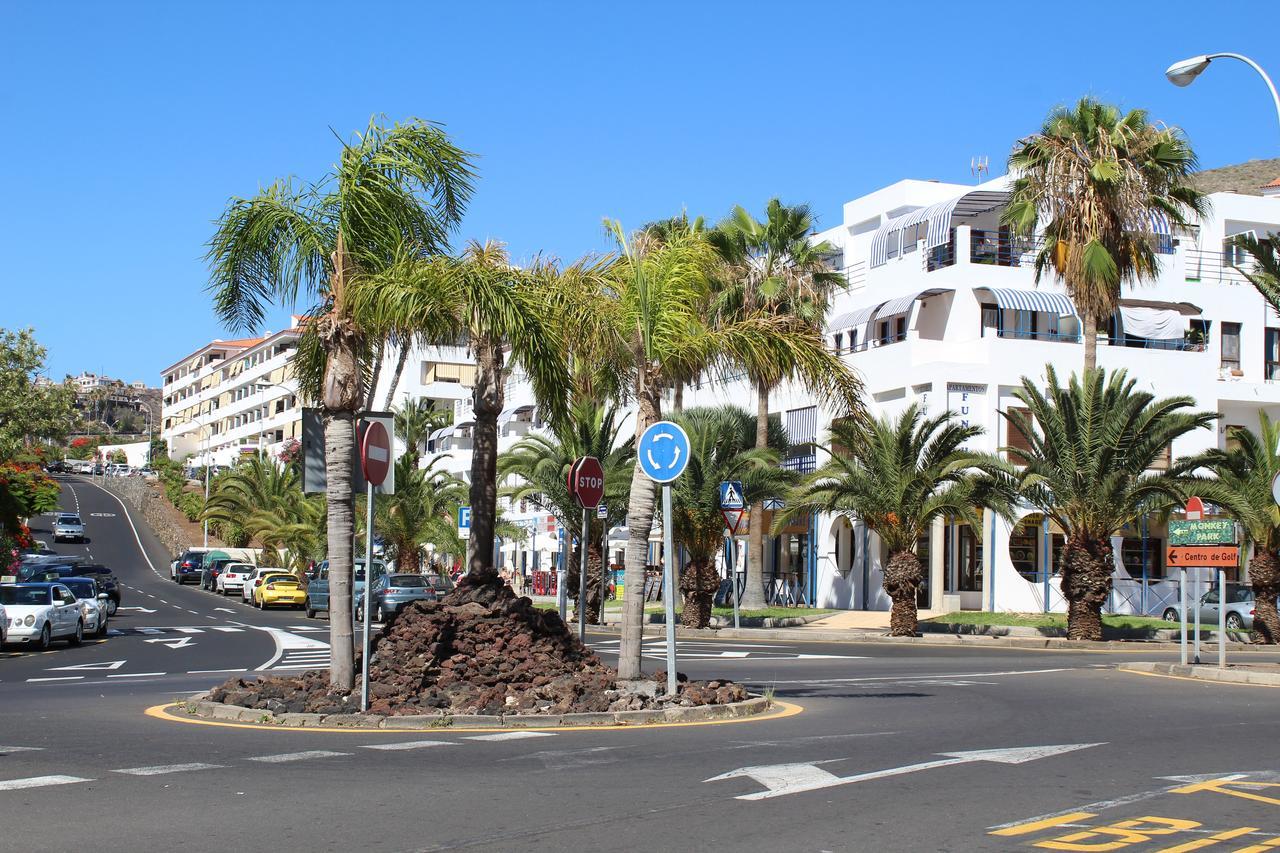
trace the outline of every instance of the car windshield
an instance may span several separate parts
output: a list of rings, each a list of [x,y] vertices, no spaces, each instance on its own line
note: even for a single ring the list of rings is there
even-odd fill
[[[64,581],[65,585],[69,588],[78,599],[93,598],[97,595],[96,586],[92,581],[86,580],[68,580]]]
[[[395,575],[390,578],[391,586],[401,588],[423,588],[427,587],[427,580],[419,575]]]
[[[26,587],[6,586],[0,588],[0,603],[7,605],[47,605],[51,603],[51,592],[49,588],[43,587]]]
[[[71,524],[80,524],[80,518],[75,515],[65,515],[60,518],[60,523]]]

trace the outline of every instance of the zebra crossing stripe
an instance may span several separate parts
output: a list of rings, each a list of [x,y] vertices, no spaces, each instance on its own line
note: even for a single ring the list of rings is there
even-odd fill
[[[351,756],[351,753],[322,750],[307,751],[252,757],[246,760],[267,763],[282,763],[320,758]]]
[[[519,731],[515,732],[507,732],[484,735],[468,736],[463,739],[475,741],[503,741],[532,738],[554,736],[554,733],[548,732],[536,732]]]
[[[432,740],[419,740],[385,744],[366,744],[361,747],[368,749],[392,751],[408,750],[438,746],[457,745],[456,742]]]
[[[164,765],[119,769],[110,772],[138,776],[162,775],[173,773],[211,769],[222,769],[226,765],[221,765],[201,763],[189,763],[185,764]]]
[[[86,778],[63,775],[49,775],[45,776],[31,777],[21,779],[5,780],[0,780],[0,791],[28,789],[49,786],[70,784],[93,781]]]

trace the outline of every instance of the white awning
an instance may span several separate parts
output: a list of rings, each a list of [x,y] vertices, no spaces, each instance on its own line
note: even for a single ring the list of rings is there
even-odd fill
[[[453,431],[453,426],[448,426],[437,429],[430,434],[428,441],[432,442],[441,440],[451,435]]]
[[[1064,293],[1040,290],[1032,291],[988,287],[979,289],[988,291],[996,300],[998,306],[1005,309],[1044,312],[1064,316],[1079,317],[1070,298]]]
[[[874,315],[877,319],[892,316],[910,311],[917,300],[940,294],[953,292],[953,289],[936,288],[900,296],[884,303],[875,311]]]
[[[1128,335],[1153,340],[1180,340],[1185,338],[1188,329],[1187,322],[1182,313],[1175,309],[1131,306],[1121,305],[1119,309],[1124,331]]]
[[[917,210],[891,220],[880,227],[873,235],[870,254],[870,264],[872,268],[884,265],[888,260],[890,244],[894,246],[894,254],[901,254],[902,247],[907,244],[913,244],[923,236],[926,250],[935,248],[949,242],[952,216],[975,216],[1007,203],[1011,193],[1004,191],[975,190],[955,198]]]
[[[884,303],[880,302],[839,315],[828,324],[828,329],[833,332],[855,328],[864,324],[871,318]]]

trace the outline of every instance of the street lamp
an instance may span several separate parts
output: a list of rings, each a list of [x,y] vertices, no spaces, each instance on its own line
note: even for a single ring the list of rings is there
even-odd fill
[[[1225,52],[1196,56],[1176,62],[1167,69],[1165,73],[1169,81],[1178,87],[1187,87],[1208,67],[1212,60],[1220,58],[1228,58],[1240,61],[1248,65],[1260,75],[1268,87],[1276,109],[1278,121],[1280,118],[1280,95],[1272,81],[1260,65],[1243,55],[1234,53]]]
[[[288,391],[291,395],[295,393],[293,389],[282,383],[273,383],[262,381],[255,382],[255,389],[262,393],[263,401],[259,406],[260,422],[263,422],[269,419],[269,415],[262,411],[269,403],[265,399],[267,390],[271,388],[280,388]],[[263,451],[263,435],[265,431],[264,426],[260,425],[258,439],[258,455],[261,456]]]

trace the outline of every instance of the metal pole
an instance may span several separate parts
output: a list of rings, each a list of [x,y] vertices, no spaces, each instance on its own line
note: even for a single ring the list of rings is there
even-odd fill
[[[1179,583],[1179,593],[1180,601],[1179,605],[1180,619],[1180,663],[1185,666],[1188,660],[1187,641],[1187,609],[1186,568],[1180,568]]]
[[[557,576],[557,601],[559,615],[562,621],[566,621],[567,611],[567,593],[565,587],[566,569],[567,559],[568,533],[567,528],[560,531],[559,544],[559,552],[556,570]]]
[[[672,505],[671,485],[663,485],[663,513],[665,564],[663,595],[666,625],[667,695],[675,695],[677,691],[674,596],[675,549],[673,544]]]
[[[606,517],[603,521],[602,538],[600,607],[598,617],[598,624],[606,625],[605,611],[610,573],[608,554],[608,543],[609,525]]]
[[[1226,593],[1226,581],[1225,570],[1220,569],[1218,573],[1219,607],[1218,634],[1218,668],[1226,668],[1226,627],[1225,623],[1227,598]]]
[[[1193,593],[1194,623],[1194,652],[1193,663],[1200,664],[1201,660],[1200,654],[1201,630],[1200,600],[1203,594],[1200,587],[1201,572],[1198,566],[1194,573]]]
[[[729,547],[729,577],[731,584],[731,595],[733,606],[734,628],[740,629],[740,618],[737,573],[737,542],[731,533],[725,532]]]
[[[374,484],[368,481],[367,488],[366,544],[366,557],[365,564],[366,574],[363,607],[361,694],[361,712],[367,711],[368,707],[371,606],[374,577],[373,550],[374,526]]]
[[[580,642],[585,643],[585,624],[587,573],[589,542],[589,518],[590,510],[584,506],[583,511],[582,534],[580,540],[581,557],[580,562],[580,578],[578,600],[578,629]]]

